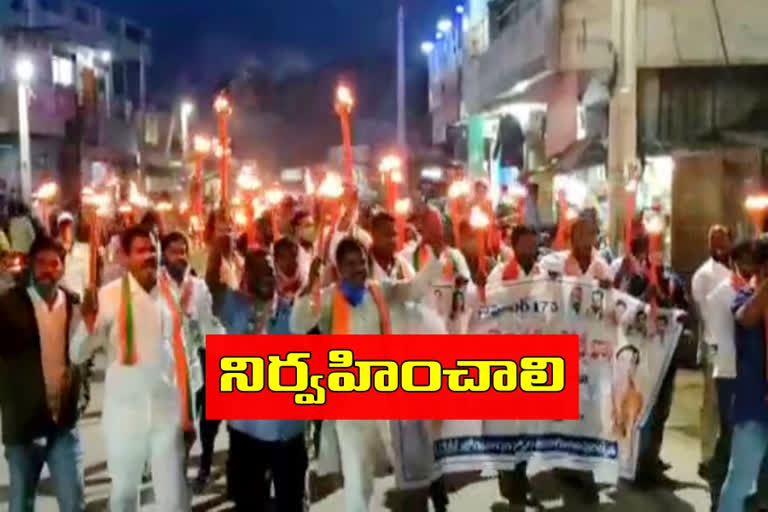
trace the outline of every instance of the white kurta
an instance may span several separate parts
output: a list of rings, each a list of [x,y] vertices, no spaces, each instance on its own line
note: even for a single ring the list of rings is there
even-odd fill
[[[172,342],[172,318],[171,313],[157,286],[148,294],[131,275],[130,281],[133,316],[133,336],[137,359],[136,365],[128,366],[121,363],[119,321],[121,300],[122,280],[112,281],[99,291],[99,310],[92,335],[82,320],[78,324],[70,346],[70,357],[74,363],[83,363],[99,348],[105,348],[107,361],[104,397],[103,423],[107,452],[107,462],[112,481],[110,508],[113,512],[133,512],[138,510],[138,492],[146,459],[150,458],[157,505],[159,510],[174,512],[187,512],[190,507],[185,475],[184,460],[185,453],[181,421],[181,412]]]
[[[717,345],[718,341],[710,328],[709,323],[705,315],[707,307],[707,298],[712,291],[722,282],[730,278],[731,273],[730,269],[710,258],[703,263],[695,273],[692,279],[691,284],[692,297],[702,318],[703,328],[703,337],[705,342],[709,345]]]
[[[383,452],[392,459],[388,420],[345,420],[336,422],[324,421],[319,466],[321,472],[332,472],[341,468],[345,484],[345,507],[347,512],[369,512],[375,473],[381,462]],[[423,270],[410,281],[385,280],[380,283],[382,291],[389,307],[393,333],[401,333],[408,324],[402,304],[412,302],[424,295],[430,283],[441,271],[442,267],[434,256]],[[329,286],[322,291],[319,315],[314,309],[312,293],[297,298],[291,315],[291,331],[296,332],[307,332],[316,325],[323,334],[331,334],[332,304],[335,286]],[[361,304],[350,309],[350,334],[381,334],[380,320],[377,306],[370,293],[366,293]]]

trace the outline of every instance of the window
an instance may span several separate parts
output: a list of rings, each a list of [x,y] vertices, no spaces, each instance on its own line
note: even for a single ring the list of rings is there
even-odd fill
[[[75,19],[79,22],[86,25],[90,23],[91,18],[89,9],[87,7],[80,5],[81,6],[76,6],[75,11]]]
[[[74,64],[71,58],[53,55],[52,60],[52,71],[53,83],[61,86],[70,87],[74,85]]]
[[[47,11],[55,13],[63,13],[63,5],[62,0],[37,0],[41,9]]]

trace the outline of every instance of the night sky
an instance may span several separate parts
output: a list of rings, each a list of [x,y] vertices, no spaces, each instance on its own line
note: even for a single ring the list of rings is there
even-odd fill
[[[168,90],[208,89],[246,60],[259,60],[277,75],[314,68],[348,58],[395,52],[396,0],[93,0],[98,5],[128,17],[153,30],[153,50],[154,60],[150,78],[152,87]],[[441,15],[453,13],[456,0],[405,0],[407,12],[407,54],[410,66],[424,66],[419,50],[419,41],[434,35],[436,19]]]

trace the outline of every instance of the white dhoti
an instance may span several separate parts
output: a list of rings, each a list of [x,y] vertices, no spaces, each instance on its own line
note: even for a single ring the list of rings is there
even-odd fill
[[[134,368],[114,366],[107,371],[103,423],[108,471],[112,479],[110,499],[110,512],[136,512],[140,509],[139,494],[145,462],[149,459],[151,465],[153,485],[157,510],[164,512],[188,512],[191,507],[184,466],[185,453],[178,395],[171,389],[147,390],[140,387],[125,387],[127,382],[141,378],[142,372]]]
[[[344,420],[335,422],[339,443],[342,470],[344,478],[345,512],[367,512],[371,510],[370,501],[373,493],[375,476],[384,463],[392,460],[389,421],[385,420]]]

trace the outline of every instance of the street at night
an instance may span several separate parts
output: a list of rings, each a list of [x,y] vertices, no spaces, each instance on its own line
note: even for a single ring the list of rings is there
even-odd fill
[[[768,0],[238,0],[0,0],[0,512],[385,512],[768,512],[768,10]]]

